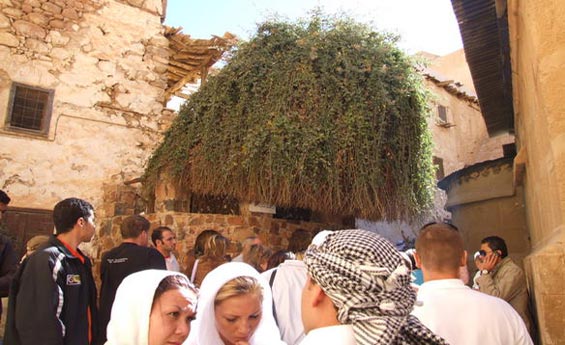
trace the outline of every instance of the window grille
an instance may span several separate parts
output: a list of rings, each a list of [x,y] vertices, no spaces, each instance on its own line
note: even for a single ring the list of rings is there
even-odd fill
[[[19,129],[33,132],[41,134],[47,134],[49,128],[53,99],[53,90],[46,90],[17,83],[13,83],[10,96],[10,110],[7,122],[9,129]]]

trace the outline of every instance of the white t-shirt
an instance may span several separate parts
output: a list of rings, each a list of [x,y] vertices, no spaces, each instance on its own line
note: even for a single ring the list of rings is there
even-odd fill
[[[266,281],[269,282],[273,271],[277,270],[273,284],[272,289],[276,312],[278,326],[283,340],[289,345],[299,344],[304,336],[304,329],[302,324],[301,311],[301,302],[302,290],[306,282],[307,276],[307,267],[301,260],[286,260],[276,268],[262,273]]]
[[[165,259],[167,270],[171,271],[180,272],[180,267],[178,262],[174,254],[172,252],[169,257],[165,257]]]
[[[308,333],[300,345],[327,345],[331,344],[348,345],[356,345],[357,343],[354,337],[354,333],[353,329],[351,325],[339,325],[337,326],[333,326],[320,328],[312,330]]]
[[[485,344],[494,345],[498,344],[527,345],[533,344],[522,318],[508,303],[503,300],[474,290],[463,284],[460,279],[444,279],[425,282],[418,288],[417,300],[412,314],[420,319],[422,323],[438,335],[446,339],[448,343],[458,345],[466,345]]]

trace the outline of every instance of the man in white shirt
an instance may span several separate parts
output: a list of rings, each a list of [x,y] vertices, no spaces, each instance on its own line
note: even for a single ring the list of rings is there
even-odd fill
[[[472,344],[511,344],[516,345],[533,344],[523,321],[516,311],[507,303],[501,299],[473,290],[464,284],[459,277],[459,268],[465,265],[467,258],[461,235],[456,228],[449,224],[434,223],[426,225],[422,228],[416,241],[416,250],[415,257],[417,265],[423,270],[424,282],[418,289],[417,301],[412,314],[417,317],[428,327],[437,334],[446,339],[448,343],[457,345]]]
[[[173,252],[176,247],[176,236],[170,228],[165,226],[161,226],[153,230],[151,235],[152,241],[158,251],[162,254],[165,259],[167,270],[173,271],[180,272],[180,267],[178,262]]]
[[[302,229],[296,229],[292,234],[288,246],[288,251],[293,253],[298,260],[294,259],[288,259],[278,266],[261,274],[269,283],[272,290],[273,302],[273,309],[278,326],[281,333],[282,340],[289,345],[296,345],[300,343],[304,337],[304,329],[301,319],[301,310],[299,307],[301,299],[301,293],[307,279],[307,269],[305,264],[301,260],[305,252],[312,240],[312,233]]]
[[[351,230],[323,231],[317,235],[306,252],[303,260],[308,270],[308,277],[302,293],[302,318],[306,336],[300,345],[341,344],[345,345],[362,344],[446,344],[444,340],[434,334],[410,314],[415,300],[415,295],[411,285],[410,271],[399,253],[391,243],[374,232],[358,229]]]

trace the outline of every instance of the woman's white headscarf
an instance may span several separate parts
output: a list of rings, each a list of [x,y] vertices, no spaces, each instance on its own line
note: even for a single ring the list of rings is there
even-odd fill
[[[107,328],[107,340],[106,345],[148,345],[149,321],[155,291],[163,279],[169,276],[174,275],[185,276],[178,272],[163,270],[155,270],[151,269],[134,273],[126,277],[122,282],[118,288],[112,308],[110,321]]]
[[[227,282],[237,277],[246,276],[252,277],[258,280],[262,287],[262,293],[263,297],[262,306],[262,318],[255,332],[249,341],[251,345],[270,345],[285,344],[280,339],[280,334],[272,313],[272,297],[269,285],[254,268],[247,264],[239,262],[230,262],[221,265],[206,275],[201,285],[196,318],[191,325],[191,331],[188,340],[188,344],[193,345],[224,345],[217,330],[215,316],[214,301],[218,291]]]

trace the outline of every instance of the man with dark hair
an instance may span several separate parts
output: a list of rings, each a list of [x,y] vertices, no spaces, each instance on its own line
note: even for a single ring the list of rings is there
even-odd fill
[[[273,301],[273,309],[283,341],[290,345],[299,344],[305,336],[301,318],[300,308],[295,307],[300,304],[302,287],[305,285],[307,277],[307,269],[302,260],[304,253],[312,241],[312,233],[302,229],[296,229],[290,236],[288,247],[288,251],[293,252],[297,259],[287,259],[277,267],[269,270],[262,273],[262,276],[269,282],[272,289]]]
[[[122,238],[122,243],[118,246],[110,250],[102,255],[100,270],[101,282],[100,305],[100,316],[99,320],[100,334],[98,338],[98,344],[103,344],[106,340],[106,328],[110,319],[112,306],[114,301],[116,292],[123,279],[129,275],[136,272],[148,269],[166,269],[165,261],[163,257],[156,249],[148,247],[149,231],[150,225],[149,221],[140,215],[133,215],[126,218],[121,222],[120,230]]]
[[[53,218],[55,226],[55,235],[50,237],[48,242],[25,260],[18,271],[11,286],[5,340],[6,344],[17,345],[47,344],[84,345],[92,343],[97,332],[95,321],[97,317],[96,288],[92,274],[90,260],[77,247],[84,242],[90,242],[95,233],[95,223],[94,210],[91,204],[78,198],[69,198],[58,202],[53,211]]]
[[[481,242],[481,253],[483,254],[477,263],[480,274],[476,281],[480,291],[493,296],[498,297],[508,302],[518,313],[522,318],[531,334],[533,330],[529,307],[529,300],[524,272],[518,265],[516,265],[508,255],[508,251],[505,241],[501,238],[497,236],[490,236],[485,238]]]
[[[427,225],[422,228],[416,241],[416,251],[414,255],[418,267],[422,269],[425,281],[418,289],[417,301],[412,313],[434,332],[444,338],[451,344],[511,344],[515,345],[532,344],[532,341],[523,322],[520,317],[512,307],[502,300],[471,289],[463,283],[459,275],[460,268],[466,264],[467,256],[461,235],[458,231],[446,224],[437,223]]]
[[[11,200],[9,196],[2,190],[0,190],[0,221],[7,210],[8,204],[9,204]]]
[[[302,259],[303,254],[311,243],[313,236],[312,232],[307,231],[303,229],[297,229],[292,232],[290,239],[289,238],[288,251],[292,252],[296,255],[298,259]]]
[[[18,268],[18,260],[10,239],[9,237],[2,233],[0,233],[0,298],[8,297],[9,289],[12,279]],[[11,200],[7,194],[4,191],[0,190],[0,222],[4,214],[7,210],[8,205]],[[0,320],[2,315],[2,303],[0,299]]]
[[[167,270],[175,271],[180,273],[180,267],[178,262],[173,252],[174,252],[176,245],[176,236],[172,230],[168,227],[164,226],[160,226],[153,230],[151,235],[152,241],[157,250],[162,254],[165,259]]]

